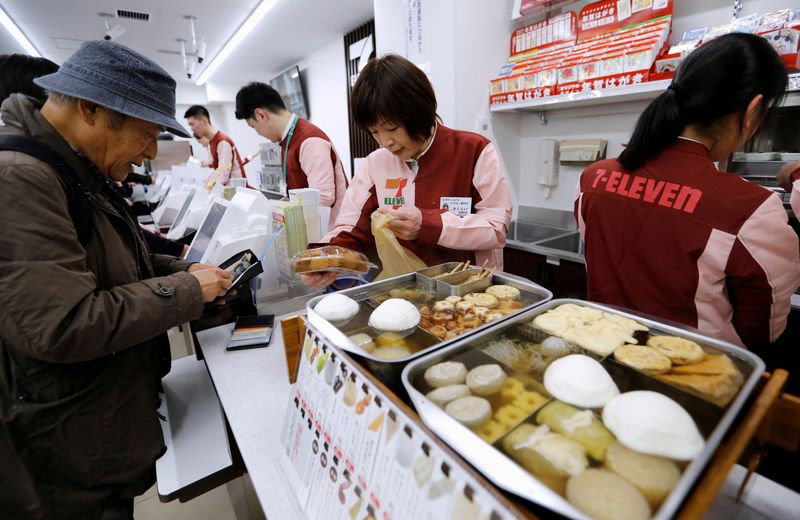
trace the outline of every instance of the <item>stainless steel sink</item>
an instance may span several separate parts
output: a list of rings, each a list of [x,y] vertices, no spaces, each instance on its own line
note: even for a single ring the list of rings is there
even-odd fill
[[[507,239],[523,243],[534,243],[569,233],[571,230],[520,221],[513,221],[507,234]]]
[[[584,254],[584,248],[580,233],[576,232],[568,235],[541,241],[536,244],[537,246],[556,250],[568,252],[583,256]]]

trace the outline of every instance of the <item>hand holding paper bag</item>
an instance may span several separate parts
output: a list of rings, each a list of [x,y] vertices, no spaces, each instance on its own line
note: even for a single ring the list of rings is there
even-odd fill
[[[389,222],[396,218],[393,214],[377,211],[372,214],[371,221],[371,228],[375,241],[376,250],[384,268],[375,280],[381,280],[409,273],[427,267],[423,261],[407,249],[400,245],[394,233],[389,227]]]

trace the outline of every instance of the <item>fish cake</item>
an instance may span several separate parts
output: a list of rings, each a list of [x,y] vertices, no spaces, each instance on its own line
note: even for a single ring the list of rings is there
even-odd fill
[[[498,298],[490,294],[482,293],[469,293],[463,297],[464,301],[468,301],[472,303],[477,307],[484,307],[489,309],[493,309],[497,307],[499,303]]]
[[[509,285],[494,285],[489,287],[484,292],[493,296],[500,300],[512,300],[519,299],[521,295],[520,289]]]
[[[693,341],[683,338],[672,336],[652,336],[647,340],[647,345],[653,348],[666,356],[676,365],[686,365],[700,362],[704,359],[705,353],[701,347]]]
[[[653,375],[662,374],[667,372],[671,369],[672,365],[670,358],[653,348],[645,346],[627,344],[616,349],[613,353],[615,360],[629,367],[646,374]]]

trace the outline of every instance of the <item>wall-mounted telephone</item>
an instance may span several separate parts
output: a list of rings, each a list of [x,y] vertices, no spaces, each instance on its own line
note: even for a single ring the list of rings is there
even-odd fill
[[[552,139],[542,139],[539,145],[538,166],[538,184],[541,185],[543,193],[545,199],[549,198],[552,191],[558,184],[558,177],[559,163],[558,159],[559,153],[559,141]]]

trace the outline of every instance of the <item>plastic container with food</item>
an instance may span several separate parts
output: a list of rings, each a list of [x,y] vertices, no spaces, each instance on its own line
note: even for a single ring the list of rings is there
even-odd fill
[[[684,328],[668,325],[596,304],[574,300],[553,300],[410,362],[403,372],[403,383],[422,421],[497,486],[570,518],[665,519],[673,517],[756,384],[765,365],[750,352]]]
[[[336,272],[343,276],[349,276],[362,277],[368,273],[370,269],[377,267],[362,253],[337,246],[325,246],[299,252],[289,260],[294,275],[322,272]]]

